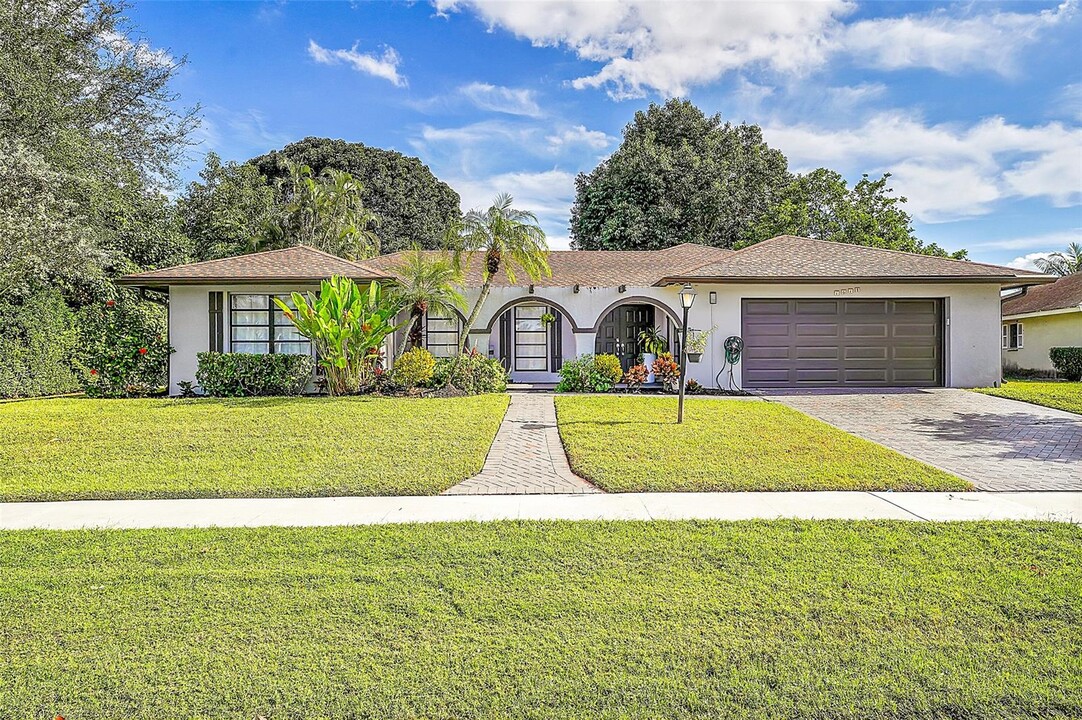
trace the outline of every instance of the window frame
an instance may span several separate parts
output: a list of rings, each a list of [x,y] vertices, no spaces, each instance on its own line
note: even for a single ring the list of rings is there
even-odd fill
[[[1016,351],[1024,348],[1024,323],[1020,321],[1014,322],[1003,323],[1002,348],[1008,351]]]
[[[425,315],[424,344],[425,348],[435,357],[454,357],[458,355],[458,349],[461,338],[462,322],[457,313],[453,313],[449,316],[432,315],[426,311]],[[453,321],[454,327],[453,331],[445,329],[432,329],[430,321]],[[454,343],[438,342],[432,342],[431,338],[432,334],[445,335],[454,335]],[[433,351],[433,348],[442,349],[449,349],[449,354],[444,355]]]
[[[540,304],[521,304],[515,306],[512,320],[514,354],[514,368],[516,372],[550,372],[550,362],[549,353],[550,337],[548,325],[541,321],[541,330],[532,330],[522,331],[533,333],[539,332],[545,334],[542,342],[520,342],[519,338],[520,332],[518,324],[520,320],[539,320],[544,314],[552,312],[550,307]],[[541,355],[533,356],[520,356],[519,347],[539,347],[545,349]],[[520,360],[534,361],[539,360],[544,361],[544,367],[520,367]],[[519,311],[527,309],[532,310],[541,309],[541,314],[536,317],[529,316],[519,317]]]
[[[300,339],[282,340],[276,339],[276,329],[288,327],[294,328],[294,324],[283,316],[284,323],[277,323],[277,317],[280,312],[274,302],[275,298],[281,299],[288,304],[291,300],[289,294],[273,293],[229,293],[229,352],[245,352],[249,354],[281,354],[312,355],[313,349],[311,340],[302,336]],[[237,340],[235,336],[237,327],[263,327],[267,329],[267,340]],[[234,297],[264,297],[268,303],[266,308],[249,309],[236,307]],[[266,323],[236,323],[234,314],[238,312],[266,313]],[[260,344],[266,347],[265,352],[238,351],[233,348],[237,344],[255,345]],[[276,345],[294,344],[307,346],[305,352],[288,352],[277,348]]]

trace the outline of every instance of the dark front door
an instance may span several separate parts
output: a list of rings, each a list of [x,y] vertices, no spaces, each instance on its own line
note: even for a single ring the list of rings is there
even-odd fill
[[[618,357],[625,371],[634,364],[640,352],[640,346],[638,338],[640,331],[654,327],[655,309],[652,305],[638,304],[621,305],[608,313],[599,325],[595,343],[595,354],[612,354]]]
[[[753,388],[839,386],[938,386],[943,384],[942,302],[937,298],[923,299],[743,299],[742,335],[745,345],[744,352],[743,385]]]

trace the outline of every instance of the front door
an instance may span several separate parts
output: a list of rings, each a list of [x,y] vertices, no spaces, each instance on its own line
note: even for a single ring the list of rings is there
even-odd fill
[[[652,305],[640,304],[621,305],[608,313],[599,325],[595,343],[595,354],[611,354],[618,357],[625,371],[635,363],[640,353],[639,332],[654,326],[655,309]]]

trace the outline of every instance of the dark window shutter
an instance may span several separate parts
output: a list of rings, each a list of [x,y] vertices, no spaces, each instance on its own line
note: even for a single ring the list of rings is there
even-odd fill
[[[224,292],[209,292],[209,350],[216,352],[222,352],[224,349]]]
[[[551,346],[551,361],[550,365],[553,372],[559,371],[562,366],[562,330],[563,318],[562,314],[552,307],[547,310],[555,316],[555,320],[552,324]]]
[[[500,316],[499,323],[500,347],[500,361],[506,369],[511,369],[512,337],[512,311],[508,310]]]

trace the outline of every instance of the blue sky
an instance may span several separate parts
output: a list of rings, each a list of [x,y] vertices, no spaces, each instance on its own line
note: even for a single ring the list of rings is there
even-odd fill
[[[204,123],[185,178],[195,177],[207,149],[239,161],[307,136],[344,138],[417,156],[462,195],[464,209],[486,205],[496,192],[507,191],[539,215],[554,247],[566,247],[575,173],[590,170],[618,145],[622,127],[648,103],[680,95],[728,121],[760,123],[770,144],[786,154],[794,171],[830,166],[852,179],[892,171],[895,191],[907,197],[921,239],[952,249],[969,248],[971,259],[1024,266],[1036,255],[1082,240],[1082,10],[1077,2],[972,3],[736,2],[435,0],[431,2],[137,2],[128,14],[147,44],[189,60],[174,85],[185,104],[202,104]]]

